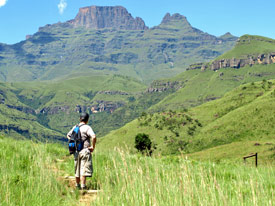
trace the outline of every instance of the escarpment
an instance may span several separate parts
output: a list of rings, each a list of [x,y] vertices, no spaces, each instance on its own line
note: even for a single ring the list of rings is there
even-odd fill
[[[216,60],[210,63],[199,63],[190,65],[187,69],[188,70],[201,69],[203,72],[205,69],[209,69],[215,71],[224,68],[233,68],[238,69],[247,66],[251,66],[259,64],[265,65],[266,64],[274,64],[275,62],[275,52],[271,52],[273,53],[254,55],[247,55],[246,58],[240,58],[222,59]]]
[[[97,6],[91,6],[89,7],[79,8],[79,12],[75,18],[69,22],[75,27],[82,26],[88,28],[97,29],[110,28],[126,30],[147,30],[148,28],[142,19],[138,17],[134,18],[132,16],[124,7],[120,6],[103,6],[105,7]]]

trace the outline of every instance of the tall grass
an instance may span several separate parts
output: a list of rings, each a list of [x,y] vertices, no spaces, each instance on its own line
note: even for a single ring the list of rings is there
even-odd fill
[[[182,156],[158,157],[146,157],[139,155],[132,155],[117,148],[115,151],[102,153],[98,150],[93,154],[94,170],[93,178],[88,181],[88,186],[100,190],[96,200],[91,202],[91,205],[114,206],[168,205],[253,205],[274,205],[275,199],[275,169],[271,167],[261,167],[257,169],[253,167],[229,163],[222,163],[216,164],[189,160]],[[64,172],[73,175],[73,158],[67,158],[62,162],[54,161],[68,153],[62,146],[51,144],[38,144],[28,141],[18,141],[0,138],[0,179],[1,183],[0,206],[32,206],[49,205],[53,206],[66,205],[78,205],[79,193],[75,190],[68,188],[66,184],[60,177]],[[71,194],[71,190],[76,191]]]
[[[0,180],[1,184],[0,199],[0,206],[23,206],[62,205],[71,205],[76,202],[74,195],[69,193],[68,188],[59,182],[53,168],[53,159],[56,158],[64,153],[62,147],[57,145],[37,144],[30,141],[17,141],[10,139],[6,139],[0,138]]]
[[[216,165],[212,163],[201,163],[188,160],[183,157],[171,157],[153,158],[131,155],[119,150],[117,152],[103,155],[99,154],[94,156],[96,172],[96,178],[103,191],[98,198],[93,204],[98,205],[273,205],[275,200],[275,169],[266,167],[264,168],[245,167],[242,165],[222,164]]]

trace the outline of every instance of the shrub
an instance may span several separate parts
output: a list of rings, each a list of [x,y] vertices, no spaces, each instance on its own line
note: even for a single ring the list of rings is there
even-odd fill
[[[140,152],[144,154],[145,152],[151,155],[152,151],[151,149],[152,145],[152,141],[150,140],[149,135],[142,133],[140,133],[136,135],[135,140],[135,148]]]

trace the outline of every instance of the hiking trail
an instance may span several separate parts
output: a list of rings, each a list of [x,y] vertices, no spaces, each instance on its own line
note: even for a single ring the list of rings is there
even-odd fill
[[[61,175],[62,173],[65,174],[65,171],[60,169],[59,169],[57,164],[54,164],[56,165],[50,167],[51,170],[55,172],[58,176],[58,180],[67,185],[71,190],[70,192],[75,192],[76,188],[75,187],[75,178],[74,176],[66,175]],[[82,206],[87,206],[91,204],[91,202],[95,201],[100,190],[97,190],[89,189],[87,190],[79,191],[79,205]],[[66,161],[64,160],[68,158],[67,156],[62,159],[57,159],[56,158],[55,163],[61,163]]]

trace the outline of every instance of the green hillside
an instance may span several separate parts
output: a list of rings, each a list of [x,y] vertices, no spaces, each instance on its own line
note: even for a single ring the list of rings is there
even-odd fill
[[[101,126],[111,114],[116,110],[129,102],[139,98],[140,94],[147,88],[142,83],[132,78],[118,75],[99,75],[97,76],[74,77],[61,81],[39,81],[19,83],[1,83],[2,87],[0,89],[2,97],[2,103],[0,104],[1,114],[0,120],[2,129],[2,133],[8,134],[12,132],[12,136],[25,137],[29,138],[32,137],[38,138],[43,137],[52,137],[56,139],[64,136],[72,126],[78,123],[78,113],[85,111],[92,114],[92,107],[95,110],[91,121],[95,130],[99,135],[104,131],[105,133],[114,128],[119,128],[112,124],[109,129]],[[147,107],[152,106],[150,103]]]
[[[217,60],[222,59],[241,58],[247,58],[247,55],[253,55],[266,54],[270,53],[275,52],[275,40],[270,38],[260,36],[252,35],[244,35],[238,40],[236,46],[231,50],[223,54],[216,59]]]
[[[260,60],[265,62],[260,63],[255,60],[260,55],[267,55],[275,52],[275,40],[259,36],[245,35],[239,38],[237,45],[233,49],[218,57],[216,60],[238,58],[248,61],[249,57],[253,56],[255,62],[250,64],[246,63],[246,66],[239,68],[227,67],[212,71],[208,65],[206,69],[201,69],[202,65],[198,64],[196,69],[192,69],[182,73],[174,77],[155,81],[153,85],[160,85],[177,83],[180,86],[176,93],[171,94],[165,98],[156,105],[151,108],[154,111],[158,111],[171,109],[173,110],[185,107],[193,107],[208,101],[222,97],[226,92],[230,91],[240,85],[251,82],[260,81],[264,79],[275,79],[275,66],[273,57]],[[227,34],[229,39],[230,34]]]
[[[147,133],[157,146],[156,153],[160,152],[164,154],[178,153],[180,149],[183,153],[189,153],[215,147],[219,145],[225,145],[233,142],[248,141],[259,141],[267,143],[272,143],[264,149],[270,149],[274,143],[274,124],[275,92],[274,88],[275,80],[269,81],[264,80],[260,82],[246,84],[242,85],[228,93],[221,98],[204,104],[200,106],[187,110],[185,109],[181,110],[164,112],[151,114],[145,114],[118,130],[113,131],[100,140],[101,149],[109,149],[118,146],[127,146],[134,152],[134,139],[136,134],[141,133]],[[270,154],[267,153],[266,159],[270,158]]]
[[[155,81],[159,83],[159,82],[163,83],[168,82],[172,83],[177,81],[182,86],[174,93],[168,96],[158,103],[151,108],[152,111],[156,111],[167,110],[171,109],[174,110],[184,107],[184,108],[193,107],[212,100],[220,98],[227,92],[228,92],[240,85],[251,82],[260,81],[264,79],[268,80],[275,78],[275,64],[271,64],[267,65],[253,65],[252,67],[248,66],[238,69],[227,68],[221,69],[215,72],[210,70],[203,71],[199,70],[191,70],[184,72],[179,75],[175,77],[163,80]]]
[[[54,140],[64,140],[63,135],[60,133],[52,130],[39,123],[39,120],[35,114],[34,110],[25,104],[19,101],[17,97],[12,91],[14,88],[8,84],[0,83],[0,97],[1,101],[0,106],[0,126],[1,130],[0,133],[3,135],[11,135],[15,138],[27,138],[36,139],[44,141],[49,140],[47,139]]]

